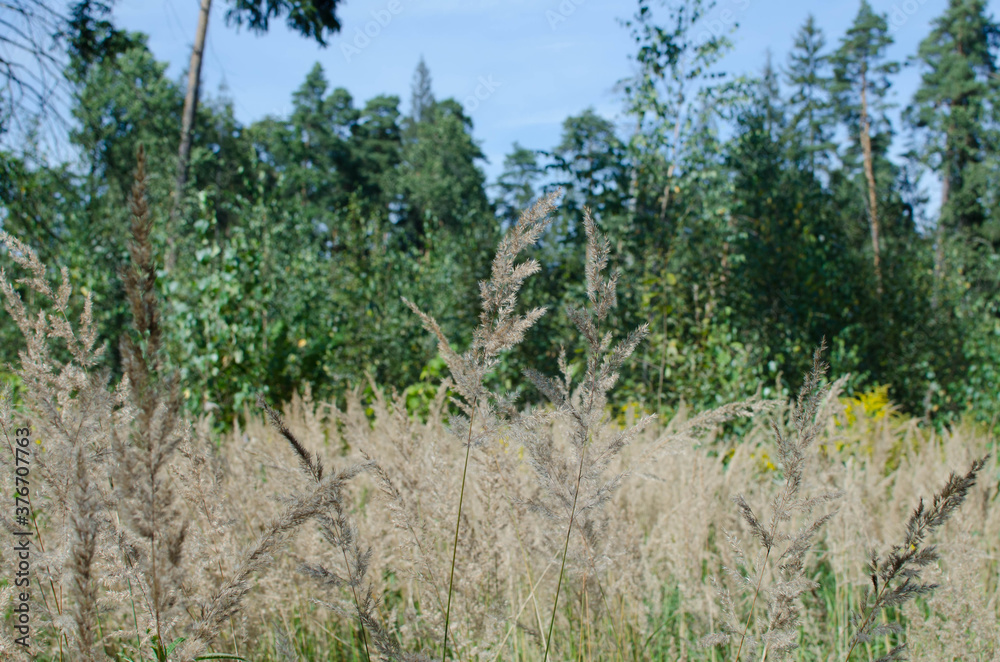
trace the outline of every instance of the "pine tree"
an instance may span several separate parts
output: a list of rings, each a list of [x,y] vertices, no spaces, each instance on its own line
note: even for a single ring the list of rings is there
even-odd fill
[[[340,32],[341,24],[335,12],[340,0],[226,0],[230,6],[226,13],[226,23],[240,28],[245,25],[252,33],[263,34],[268,31],[272,20],[284,15],[287,27],[306,37],[313,39],[321,46],[326,46],[326,35]],[[177,169],[174,204],[171,217],[176,218],[180,210],[180,205],[188,179],[188,169],[192,145],[192,137],[199,101],[202,64],[212,0],[200,0],[199,18],[189,64],[187,86],[183,107]],[[176,257],[173,248],[167,261],[170,266]]]
[[[851,300],[856,297],[857,254],[847,249],[843,229],[829,193],[824,190],[811,171],[794,158],[802,155],[800,144],[806,140],[785,124],[789,117],[777,91],[777,78],[773,67],[765,66],[748,102],[736,119],[736,136],[727,146],[727,169],[733,179],[732,215],[734,220],[731,277],[732,286],[726,289],[725,305],[733,309],[737,327],[760,338],[779,358],[775,359],[785,372],[799,371],[808,356],[794,347],[817,343],[850,324]]]
[[[352,138],[359,122],[360,112],[354,108],[351,95],[340,88],[328,93],[328,83],[322,66],[317,62],[292,96],[293,110],[282,129],[275,155],[278,162],[283,165],[283,182],[288,194],[298,199],[302,212],[317,226],[330,224],[329,215],[335,210],[346,206],[348,197],[358,186],[358,168],[354,157],[355,149]]]
[[[472,124],[459,103],[452,99],[445,99],[426,109],[423,121],[412,126],[413,132],[402,148],[402,160],[396,174],[397,192],[404,206],[398,226],[406,232],[408,243],[424,253],[434,242],[434,235],[456,237],[482,231],[482,214],[492,214],[485,192],[485,178],[476,161],[486,158],[472,136]]]
[[[625,166],[627,148],[617,136],[613,122],[598,115],[591,107],[579,115],[568,117],[563,123],[563,135],[560,143],[549,155],[553,162],[546,168],[557,176],[556,184],[565,188],[567,193],[562,203],[562,209],[572,214],[583,206],[588,206],[598,219],[606,221],[608,216],[621,213],[628,186],[628,173]]]
[[[322,66],[317,62],[307,75],[306,80],[293,94],[293,109],[291,120],[295,150],[298,154],[299,165],[304,174],[323,167],[321,153],[330,137],[326,124],[325,100],[328,85]],[[301,182],[300,201],[305,206],[311,191],[320,188],[316,186],[325,179],[321,173],[318,178],[320,182],[314,182],[311,187],[304,177]]]
[[[996,153],[999,144],[995,112],[1000,84],[997,75],[997,49],[1000,44],[1000,27],[986,13],[985,0],[951,0],[944,14],[935,20],[933,30],[920,44],[917,59],[926,68],[920,85],[906,114],[908,120],[922,135],[920,155],[926,164],[938,170],[942,181],[940,222],[942,227],[981,233],[987,216],[983,201],[991,182],[987,164],[988,156]]]
[[[875,174],[875,160],[878,155],[873,148],[872,132],[889,123],[884,113],[889,107],[886,97],[891,84],[889,76],[899,71],[899,63],[886,60],[886,51],[893,42],[885,14],[876,14],[867,0],[862,0],[858,14],[831,59],[834,69],[834,77],[831,88],[836,100],[839,111],[852,137],[861,148],[864,173],[868,191],[868,208],[874,268],[878,292],[882,291],[882,276],[880,260],[878,190]],[[882,145],[883,151],[888,149],[887,143]]]
[[[403,145],[401,125],[400,98],[394,95],[379,95],[367,101],[352,129],[351,155],[355,169],[355,183],[350,190],[358,192],[363,200],[370,204],[371,208],[387,209],[392,194],[394,170],[401,161]]]

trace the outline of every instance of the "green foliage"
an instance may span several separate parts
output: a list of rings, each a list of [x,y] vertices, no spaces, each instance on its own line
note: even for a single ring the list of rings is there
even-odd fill
[[[952,228],[960,228],[991,240],[995,249],[999,246],[995,217],[992,230],[985,227],[989,220],[984,204],[991,179],[990,166],[1000,141],[995,113],[1000,81],[996,76],[996,52],[1000,44],[1000,26],[986,14],[986,4],[980,0],[950,0],[944,14],[935,20],[930,34],[921,42],[917,57],[924,69],[920,87],[906,113],[910,122],[919,133],[918,155],[925,164],[941,172],[944,186],[941,222]]]
[[[326,46],[326,33],[335,33],[340,30],[341,24],[335,12],[340,0],[229,0],[230,7],[226,13],[226,22],[240,27],[245,24],[251,32],[259,34],[267,33],[272,19],[285,15],[287,27],[298,32],[304,36],[313,39],[322,46]]]
[[[899,72],[900,65],[896,62],[886,60],[886,51],[893,42],[885,15],[876,13],[866,0],[862,0],[854,21],[842,39],[838,48],[829,58],[834,68],[831,89],[838,113],[851,131],[852,139],[856,141],[860,126],[859,120],[862,93],[866,94],[870,121],[870,131],[876,133],[887,121],[884,114],[889,106],[886,98],[891,85],[891,76]]]
[[[437,355],[420,372],[419,381],[406,387],[403,392],[405,399],[407,413],[412,416],[416,416],[421,420],[427,420],[431,406],[437,396],[440,385],[445,375],[446,364],[441,357]]]
[[[635,42],[636,76],[622,82],[626,131],[589,108],[566,118],[558,144],[531,149],[515,144],[497,181],[487,187],[471,120],[454,99],[436,99],[427,63],[416,66],[408,115],[396,96],[377,96],[362,103],[330,83],[318,63],[292,95],[292,112],[242,126],[226,98],[206,99],[196,117],[189,186],[174,226],[167,218],[183,97],[146,46],[146,36],[116,29],[107,2],[77,2],[68,31],[76,163],[50,163],[32,141],[0,153],[0,215],[5,229],[21,237],[92,295],[110,370],[119,371],[118,341],[127,318],[118,271],[126,262],[127,199],[137,144],[146,146],[160,286],[169,306],[165,323],[171,359],[190,387],[186,402],[192,411],[215,411],[224,424],[260,384],[277,400],[288,398],[305,381],[321,397],[336,397],[368,375],[406,389],[412,414],[424,411],[435,352],[399,300],[405,296],[440,321],[446,334],[467,343],[479,315],[461,302],[478,299],[477,282],[489,273],[489,249],[534,197],[560,186],[565,200],[532,255],[544,269],[522,292],[528,305],[580,299],[576,276],[585,258],[580,220],[587,207],[606,231],[620,275],[618,332],[648,320],[652,332],[635,365],[623,372],[619,399],[669,411],[684,402],[702,407],[742,397],[749,383],[774,384],[804,372],[810,348],[827,338],[834,370],[853,372],[851,388],[888,384],[894,401],[915,415],[948,418],[972,408],[988,419],[1000,395],[997,279],[998,241],[996,55],[1000,33],[980,0],[951,0],[919,48],[922,84],[905,115],[912,150],[905,160],[892,156],[896,136],[886,114],[898,65],[884,56],[891,40],[886,19],[863,1],[853,24],[829,52],[820,26],[811,17],[798,31],[783,75],[769,62],[757,80],[729,78],[717,69],[730,44],[728,36],[704,27],[713,3],[639,1],[625,25]],[[560,303],[495,373],[499,385],[513,385],[523,366],[555,363],[560,345],[578,362],[580,349]],[[229,2],[230,20],[259,31],[281,16],[316,40],[339,28],[332,3],[241,2]],[[859,114],[862,88],[869,106],[881,232],[883,294],[873,284],[867,197],[860,161]],[[927,200],[918,183],[926,172],[943,178],[947,193],[936,233],[926,230]],[[4,360],[15,357],[17,337],[3,325]]]
[[[95,0],[79,0],[70,7],[66,29],[60,36],[67,39],[71,71],[75,77],[82,78],[90,67],[116,57],[125,52],[134,45],[133,38],[123,31],[114,27],[113,23],[109,20],[114,0],[107,1]]]
[[[831,78],[829,71],[829,56],[823,52],[826,43],[822,31],[816,23],[811,13],[796,35],[792,50],[789,55],[785,81],[793,91],[788,101],[791,116],[788,126],[790,143],[801,145],[811,172],[816,173],[818,167],[829,166],[830,156],[835,147],[832,138],[834,124],[832,120],[833,106],[829,95]]]
[[[776,107],[763,87],[737,121],[740,131],[726,159],[736,178],[733,211],[735,233],[731,279],[740,286],[725,291],[744,328],[752,329],[767,342],[785,375],[802,374],[808,366],[809,348],[817,346],[832,332],[859,322],[870,305],[873,292],[865,292],[865,284],[853,274],[867,274],[867,264],[848,248],[846,236],[833,212],[830,197],[807,165],[811,153],[801,150],[802,163],[787,158],[788,153],[796,155],[796,147],[785,147],[782,138],[786,135],[784,109]]]
[[[526,208],[537,195],[536,187],[543,173],[543,169],[538,160],[538,153],[522,146],[515,142],[512,148],[512,152],[505,157],[503,172],[493,186],[497,190],[496,203],[498,215],[505,228],[515,223],[522,209]]]

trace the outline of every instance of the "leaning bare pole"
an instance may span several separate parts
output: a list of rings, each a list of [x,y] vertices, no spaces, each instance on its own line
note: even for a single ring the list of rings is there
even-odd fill
[[[882,295],[882,278],[880,260],[879,235],[879,225],[877,205],[877,192],[874,171],[867,103],[867,96],[866,63],[862,63],[861,76],[861,101],[860,138],[863,150],[864,170],[867,183],[869,196],[870,226],[875,275],[878,295]]]
[[[190,155],[192,130],[198,101],[200,82],[200,75],[211,4],[211,0],[201,0],[200,12],[196,35],[192,50],[188,74],[188,80],[183,112],[175,193],[171,219],[175,220],[178,214],[181,200],[187,180],[187,172]]]

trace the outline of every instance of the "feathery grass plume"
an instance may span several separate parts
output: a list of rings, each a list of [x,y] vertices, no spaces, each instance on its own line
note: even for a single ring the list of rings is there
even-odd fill
[[[890,632],[898,632],[900,628],[875,623],[878,616],[886,607],[898,606],[918,596],[932,593],[939,585],[922,582],[921,572],[940,558],[935,545],[925,545],[926,539],[951,518],[963,503],[990,456],[987,455],[974,461],[964,476],[952,472],[942,489],[934,496],[930,506],[926,507],[922,498],[908,520],[902,544],[893,545],[888,553],[882,558],[876,549],[870,550],[867,569],[872,586],[865,590],[861,610],[852,614],[851,622],[855,629],[845,661],[849,660],[853,651],[858,644]],[[878,661],[901,660],[906,648],[905,643],[895,647]]]
[[[0,244],[7,246],[9,256],[31,276],[14,281],[28,290],[42,309],[32,315],[4,271],[0,268],[0,290],[3,294],[5,307],[26,340],[16,372],[23,384],[25,411],[34,436],[46,439],[45,450],[35,456],[32,467],[34,512],[48,521],[50,536],[38,536],[32,558],[37,580],[52,592],[36,602],[37,627],[52,626],[75,660],[96,661],[102,638],[97,626],[99,592],[95,564],[106,530],[108,496],[102,489],[108,475],[109,430],[113,429],[121,401],[106,388],[108,377],[106,371],[91,375],[103,352],[103,347],[95,347],[97,331],[92,319],[90,294],[86,295],[78,325],[69,322],[71,289],[67,268],[61,270],[61,284],[54,292],[46,279],[46,268],[29,246],[5,232],[0,232]],[[14,524],[4,518],[8,529]]]
[[[825,344],[814,352],[812,369],[805,379],[790,417],[794,435],[788,435],[774,418],[770,423],[777,447],[779,464],[783,473],[783,484],[770,503],[770,518],[763,522],[742,494],[731,497],[761,549],[750,562],[737,536],[726,533],[738,566],[726,569],[738,585],[752,592],[750,608],[742,624],[738,618],[736,606],[727,590],[717,587],[724,614],[723,631],[707,635],[701,642],[707,646],[724,644],[738,638],[735,660],[756,658],[760,644],[764,647],[762,658],[782,659],[798,646],[799,595],[817,585],[805,573],[805,558],[815,536],[834,513],[826,513],[795,531],[785,531],[780,528],[783,522],[790,522],[797,512],[807,516],[814,508],[839,498],[843,493],[831,491],[809,499],[801,495],[807,460],[805,452],[816,440],[829,416],[824,406],[839,390],[844,380],[839,380],[831,386],[821,384],[828,367],[820,360]],[[774,571],[776,578],[767,586],[762,585],[770,557],[780,550]],[[766,602],[766,624],[760,624],[754,619],[756,604],[761,594]]]
[[[547,659],[565,571],[570,541],[577,518],[583,520],[577,530],[582,537],[596,577],[598,572],[594,562],[600,527],[595,515],[610,498],[625,477],[624,472],[607,479],[603,474],[611,462],[655,417],[646,416],[605,443],[599,444],[596,436],[606,408],[607,394],[617,382],[619,370],[648,332],[647,325],[641,325],[615,345],[611,331],[601,334],[599,327],[617,304],[617,272],[612,272],[606,279],[602,274],[607,267],[610,248],[608,241],[598,230],[589,210],[585,209],[583,222],[587,240],[586,289],[589,305],[583,308],[569,308],[568,315],[584,338],[587,349],[586,372],[575,390],[564,352],[560,353],[559,363],[562,379],[552,379],[532,370],[525,371],[526,376],[557,408],[556,415],[565,415],[571,423],[571,456],[567,458],[556,457],[552,440],[538,433],[552,415],[538,411],[521,422],[524,446],[529,463],[542,490],[542,494],[526,502],[534,511],[551,520],[567,522],[562,546],[560,570],[547,633],[543,660]],[[602,596],[607,604],[603,589],[599,586]]]
[[[380,482],[388,479],[368,457],[365,463],[354,464],[339,473],[329,511],[316,514],[315,519],[319,522],[321,536],[330,545],[341,552],[346,572],[346,577],[320,564],[303,563],[300,570],[326,588],[350,588],[354,604],[348,605],[316,600],[318,604],[347,617],[358,618],[367,659],[372,659],[368,644],[369,634],[380,659],[403,662],[421,662],[431,659],[423,654],[414,654],[403,651],[393,634],[388,631],[379,615],[380,599],[376,596],[373,584],[366,579],[372,554],[371,546],[361,550],[357,528],[346,511],[347,496],[343,491],[349,481],[363,471],[373,471]],[[303,472],[318,483],[322,482],[323,469],[318,455],[310,454],[299,440],[284,423],[281,416],[265,402],[262,396],[258,396],[258,404],[265,412],[273,428],[288,441],[299,458]]]
[[[318,482],[322,480],[323,474],[323,466],[320,458],[309,453],[291,431],[287,428],[278,412],[268,405],[262,394],[258,394],[257,401],[258,406],[264,411],[274,429],[289,442],[296,454],[304,471],[313,479]]]
[[[363,552],[360,547],[356,528],[348,517],[344,508],[345,497],[342,491],[343,483],[337,486],[336,497],[332,504],[333,514],[324,513],[317,516],[323,538],[331,545],[342,552],[347,573],[347,580],[319,565],[304,564],[302,570],[325,585],[334,587],[347,586],[351,588],[367,659],[371,659],[366,632],[366,625],[372,632],[376,647],[385,655],[395,659],[399,656],[398,646],[393,638],[383,631],[380,622],[374,615],[378,607],[372,586],[364,581],[369,565],[372,551],[370,547]],[[263,395],[259,394],[257,401],[268,417],[272,427],[288,441],[299,458],[301,467],[305,474],[318,483],[322,482],[323,466],[318,455],[313,456],[287,427],[278,413],[265,402]],[[345,482],[368,467],[360,463],[342,472]],[[343,610],[324,603],[342,613]]]
[[[204,416],[192,427],[191,436],[177,448],[177,461],[170,468],[179,499],[190,519],[189,533],[185,541],[185,590],[189,593],[185,598],[185,607],[190,608],[208,590],[225,580],[229,563],[239,548],[238,513],[246,507],[241,490],[234,489],[233,481],[239,481],[236,470],[225,462],[223,455],[212,438],[212,424],[209,417]],[[229,622],[229,633],[233,652],[239,655],[241,629],[234,619]]]
[[[464,414],[454,417],[450,423],[450,430],[465,443],[466,453],[456,518],[442,648],[442,661],[448,656],[448,641],[455,568],[470,453],[473,446],[481,446],[496,435],[506,417],[516,416],[513,395],[490,392],[485,383],[486,377],[496,365],[500,354],[512,348],[523,340],[525,332],[545,314],[546,308],[535,308],[522,315],[515,313],[518,294],[525,280],[541,268],[533,258],[516,265],[517,255],[538,241],[550,221],[548,217],[560,192],[556,191],[536,202],[529,210],[522,213],[517,223],[504,234],[493,259],[490,279],[480,282],[481,304],[480,325],[475,329],[470,347],[462,355],[453,349],[437,322],[404,297],[404,302],[419,316],[425,328],[437,337],[439,350],[450,371],[461,400],[455,402]],[[478,411],[481,432],[473,434]]]
[[[939,660],[962,660],[966,662],[997,662],[1000,658],[1000,628],[996,627],[1000,619],[997,615],[998,599],[996,560],[977,539],[981,533],[962,530],[954,537],[942,542],[940,548],[947,561],[946,569],[928,567],[928,573],[936,580],[940,580],[942,585],[927,602],[929,610],[917,616],[923,620],[907,629],[908,644],[918,662],[935,662]],[[982,535],[989,535],[989,531],[982,531]]]
[[[17,453],[15,449],[18,430],[13,415],[13,389],[9,383],[2,383],[0,387],[0,430],[3,434],[6,450],[0,449],[0,488],[2,494],[14,494],[16,486],[15,475]],[[29,659],[28,654],[24,647],[14,642],[21,634],[6,627],[4,623],[0,623],[0,659],[21,662]],[[16,596],[14,583],[8,580],[4,586],[0,586],[0,609],[6,611]],[[16,557],[8,558],[0,547],[0,564],[6,567],[12,566]],[[4,529],[11,532],[10,522],[3,518]],[[11,626],[15,624],[12,619]]]
[[[171,639],[170,632],[181,619],[180,591],[185,582],[183,555],[189,523],[175,495],[173,481],[168,468],[187,431],[181,413],[182,403],[176,373],[161,375],[163,329],[156,287],[156,268],[151,240],[152,218],[146,198],[146,160],[142,145],[137,149],[137,165],[129,203],[132,218],[129,248],[131,263],[121,274],[133,318],[132,333],[123,335],[120,341],[123,367],[131,389],[131,399],[136,412],[133,426],[114,433],[115,485],[119,517],[126,530],[121,540],[130,544],[128,567],[143,591],[151,630],[155,635],[154,649],[163,658]]]
[[[272,627],[272,633],[276,658],[282,662],[296,662],[297,658],[294,648],[289,638],[287,630],[279,623],[275,623]]]
[[[342,437],[350,447],[357,448],[370,466],[369,473],[389,516],[381,531],[384,540],[394,539],[396,549],[401,553],[394,566],[414,582],[412,593],[407,596],[406,614],[400,624],[399,636],[405,637],[419,631],[421,642],[435,640],[439,643],[446,612],[448,567],[450,560],[436,553],[453,542],[454,528],[450,526],[454,506],[453,481],[458,479],[458,467],[465,455],[461,447],[449,443],[446,408],[452,381],[443,379],[429,408],[427,422],[422,422],[408,413],[405,394],[397,393],[390,397],[369,378],[372,399],[362,411],[357,391],[344,414]],[[488,633],[479,629],[477,619],[483,614],[483,595],[474,582],[479,570],[474,559],[480,539],[466,533],[463,537],[463,554],[456,563],[456,573],[462,575],[461,564],[466,568],[465,580],[456,585],[454,599],[471,598],[459,612],[466,629],[458,630],[455,622],[451,623],[449,647],[461,650],[463,659],[476,659],[469,647],[492,641]],[[480,522],[463,509],[463,528]],[[374,429],[363,411],[374,415]],[[472,455],[472,461],[486,452]],[[427,648],[422,642],[417,648]]]
[[[373,459],[367,451],[362,450],[361,454],[369,464],[371,473],[390,513],[393,527],[403,532],[408,540],[408,544],[416,551],[416,562],[419,568],[415,577],[420,581],[430,585],[438,607],[443,614],[445,608],[439,587],[435,582],[434,574],[430,564],[429,552],[424,541],[426,533],[422,524],[410,509],[401,492],[392,481],[387,471]]]
[[[361,470],[355,467],[345,471],[326,475],[310,490],[304,493],[293,494],[281,512],[265,524],[261,533],[240,552],[232,576],[219,587],[202,608],[201,617],[191,630],[189,637],[178,649],[177,659],[181,662],[190,662],[202,655],[223,624],[242,609],[244,600],[251,588],[250,580],[253,575],[265,569],[274,561],[274,557],[286,544],[294,531],[309,521],[328,512],[341,498],[343,486]]]
[[[373,584],[366,579],[372,552],[370,547],[362,551],[358,543],[357,529],[346,515],[341,501],[334,502],[332,515],[319,516],[322,537],[332,546],[341,550],[347,571],[345,577],[320,564],[303,564],[301,570],[326,588],[335,589],[350,587],[354,600],[354,604],[341,604],[317,600],[317,603],[348,618],[357,618],[360,623],[367,659],[373,659],[368,649],[366,632],[371,635],[371,641],[381,660],[397,662],[420,662],[432,659],[424,654],[403,651],[395,637],[384,625],[379,615],[380,599],[376,596]]]
[[[635,472],[639,468],[656,461],[666,454],[675,453],[678,447],[691,446],[702,442],[706,436],[717,430],[726,423],[741,418],[752,418],[758,415],[772,410],[780,404],[780,400],[773,399],[769,400],[761,398],[759,392],[745,400],[727,404],[700,413],[690,418],[677,417],[669,423],[668,428],[630,464],[629,473]]]

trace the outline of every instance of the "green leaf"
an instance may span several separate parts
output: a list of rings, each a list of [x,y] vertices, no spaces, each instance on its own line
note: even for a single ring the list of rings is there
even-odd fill
[[[179,637],[172,642],[167,646],[166,651],[168,657],[178,645],[184,641],[185,641],[185,637]]]

